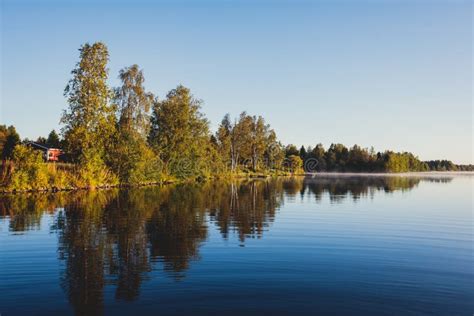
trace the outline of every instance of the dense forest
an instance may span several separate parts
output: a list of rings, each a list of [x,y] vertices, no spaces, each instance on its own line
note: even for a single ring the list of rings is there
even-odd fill
[[[46,137],[40,137],[34,142],[48,148],[60,148],[63,152],[60,163],[45,163],[43,153],[32,146],[30,140],[22,140],[13,126],[0,125],[0,149],[2,164],[0,181],[4,191],[25,190],[45,190],[87,188],[121,185],[133,185],[215,177],[240,176],[260,176],[324,171],[385,172],[473,170],[473,166],[459,166],[447,160],[423,162],[411,153],[377,152],[356,146],[348,148],[341,144],[333,144],[326,150],[320,143],[313,148],[297,147],[293,145],[284,146],[278,139],[276,133],[262,117],[243,112],[235,119],[226,114],[214,135],[210,130],[209,122],[201,111],[202,101],[194,97],[189,89],[181,85],[172,90],[161,100],[143,86],[145,81],[143,70],[136,65],[124,68],[119,72],[120,86],[112,88],[107,85],[109,53],[105,44],[98,42],[84,45],[79,49],[80,57],[63,92],[68,104],[61,117],[62,129],[59,136],[54,130]]]

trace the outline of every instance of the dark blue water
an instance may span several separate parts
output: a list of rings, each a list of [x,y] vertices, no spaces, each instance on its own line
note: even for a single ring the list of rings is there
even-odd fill
[[[293,315],[297,314],[360,315],[472,315],[474,311],[474,279],[472,197],[474,176],[465,175],[422,177],[319,177],[246,182],[216,182],[125,190],[8,196],[0,197],[0,315],[63,314],[90,315],[142,314],[179,315]]]

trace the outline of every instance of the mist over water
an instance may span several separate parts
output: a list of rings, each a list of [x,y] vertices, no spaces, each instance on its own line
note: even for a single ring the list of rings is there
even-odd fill
[[[83,315],[122,314],[212,314],[318,314],[404,315],[417,314],[470,315],[474,309],[472,238],[472,201],[473,175],[452,175],[445,176],[320,176],[248,181],[222,181],[120,190],[65,192],[55,194],[3,195],[0,202],[0,313],[7,315],[57,313]]]

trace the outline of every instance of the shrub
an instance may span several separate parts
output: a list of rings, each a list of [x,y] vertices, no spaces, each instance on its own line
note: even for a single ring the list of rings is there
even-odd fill
[[[89,151],[78,165],[77,174],[74,178],[73,183],[74,187],[85,188],[89,188],[93,189],[97,187],[116,185],[119,181],[117,176],[111,172],[102,159],[99,155]]]
[[[302,159],[298,156],[294,155],[290,155],[288,158],[289,166],[290,171],[295,174],[300,174],[304,173],[303,168],[303,163]]]
[[[131,168],[128,173],[128,184],[134,184],[155,183],[160,181],[163,177],[163,165],[161,161],[158,156],[154,154],[152,150],[144,146],[141,151],[141,153],[134,162]]]
[[[144,140],[136,136],[129,133],[122,132],[112,147],[109,155],[108,164],[117,176],[121,184],[141,184],[157,182],[161,180],[163,167],[161,161],[157,155],[149,148]]]
[[[42,153],[34,150],[24,145],[17,145],[13,152],[13,162],[14,166],[12,171],[10,180],[7,187],[11,190],[38,190],[47,189],[49,186],[49,176],[48,169],[45,163],[43,162]]]

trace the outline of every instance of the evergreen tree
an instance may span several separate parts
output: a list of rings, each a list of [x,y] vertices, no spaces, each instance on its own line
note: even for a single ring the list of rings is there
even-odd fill
[[[291,156],[299,156],[299,151],[295,145],[289,144],[291,145],[287,145],[285,152],[286,158],[289,158]]]
[[[7,126],[5,125],[0,125],[0,155],[3,151],[4,145],[5,145],[8,134],[7,130]]]
[[[231,122],[230,114],[226,114],[222,120],[220,124],[216,133],[216,141],[219,152],[225,164],[230,167],[232,171],[235,171],[236,166],[235,147],[234,136],[233,138],[234,127]]]
[[[47,146],[47,139],[41,136],[37,138],[35,142],[36,143],[46,146]]]
[[[20,137],[16,130],[14,126],[9,126],[6,130],[6,134],[5,141],[2,147],[2,159],[12,159],[13,157],[14,150],[17,145],[20,144]]]
[[[306,160],[307,156],[307,152],[305,147],[303,146],[301,146],[299,153],[300,158],[304,161]]]
[[[317,161],[316,170],[319,171],[326,171],[327,169],[327,165],[325,156],[326,154],[325,150],[323,145],[319,143],[315,147],[311,152],[311,157]]]
[[[49,134],[47,139],[46,140],[46,145],[51,148],[59,148],[60,146],[60,140],[58,135],[55,130],[52,130]]]

